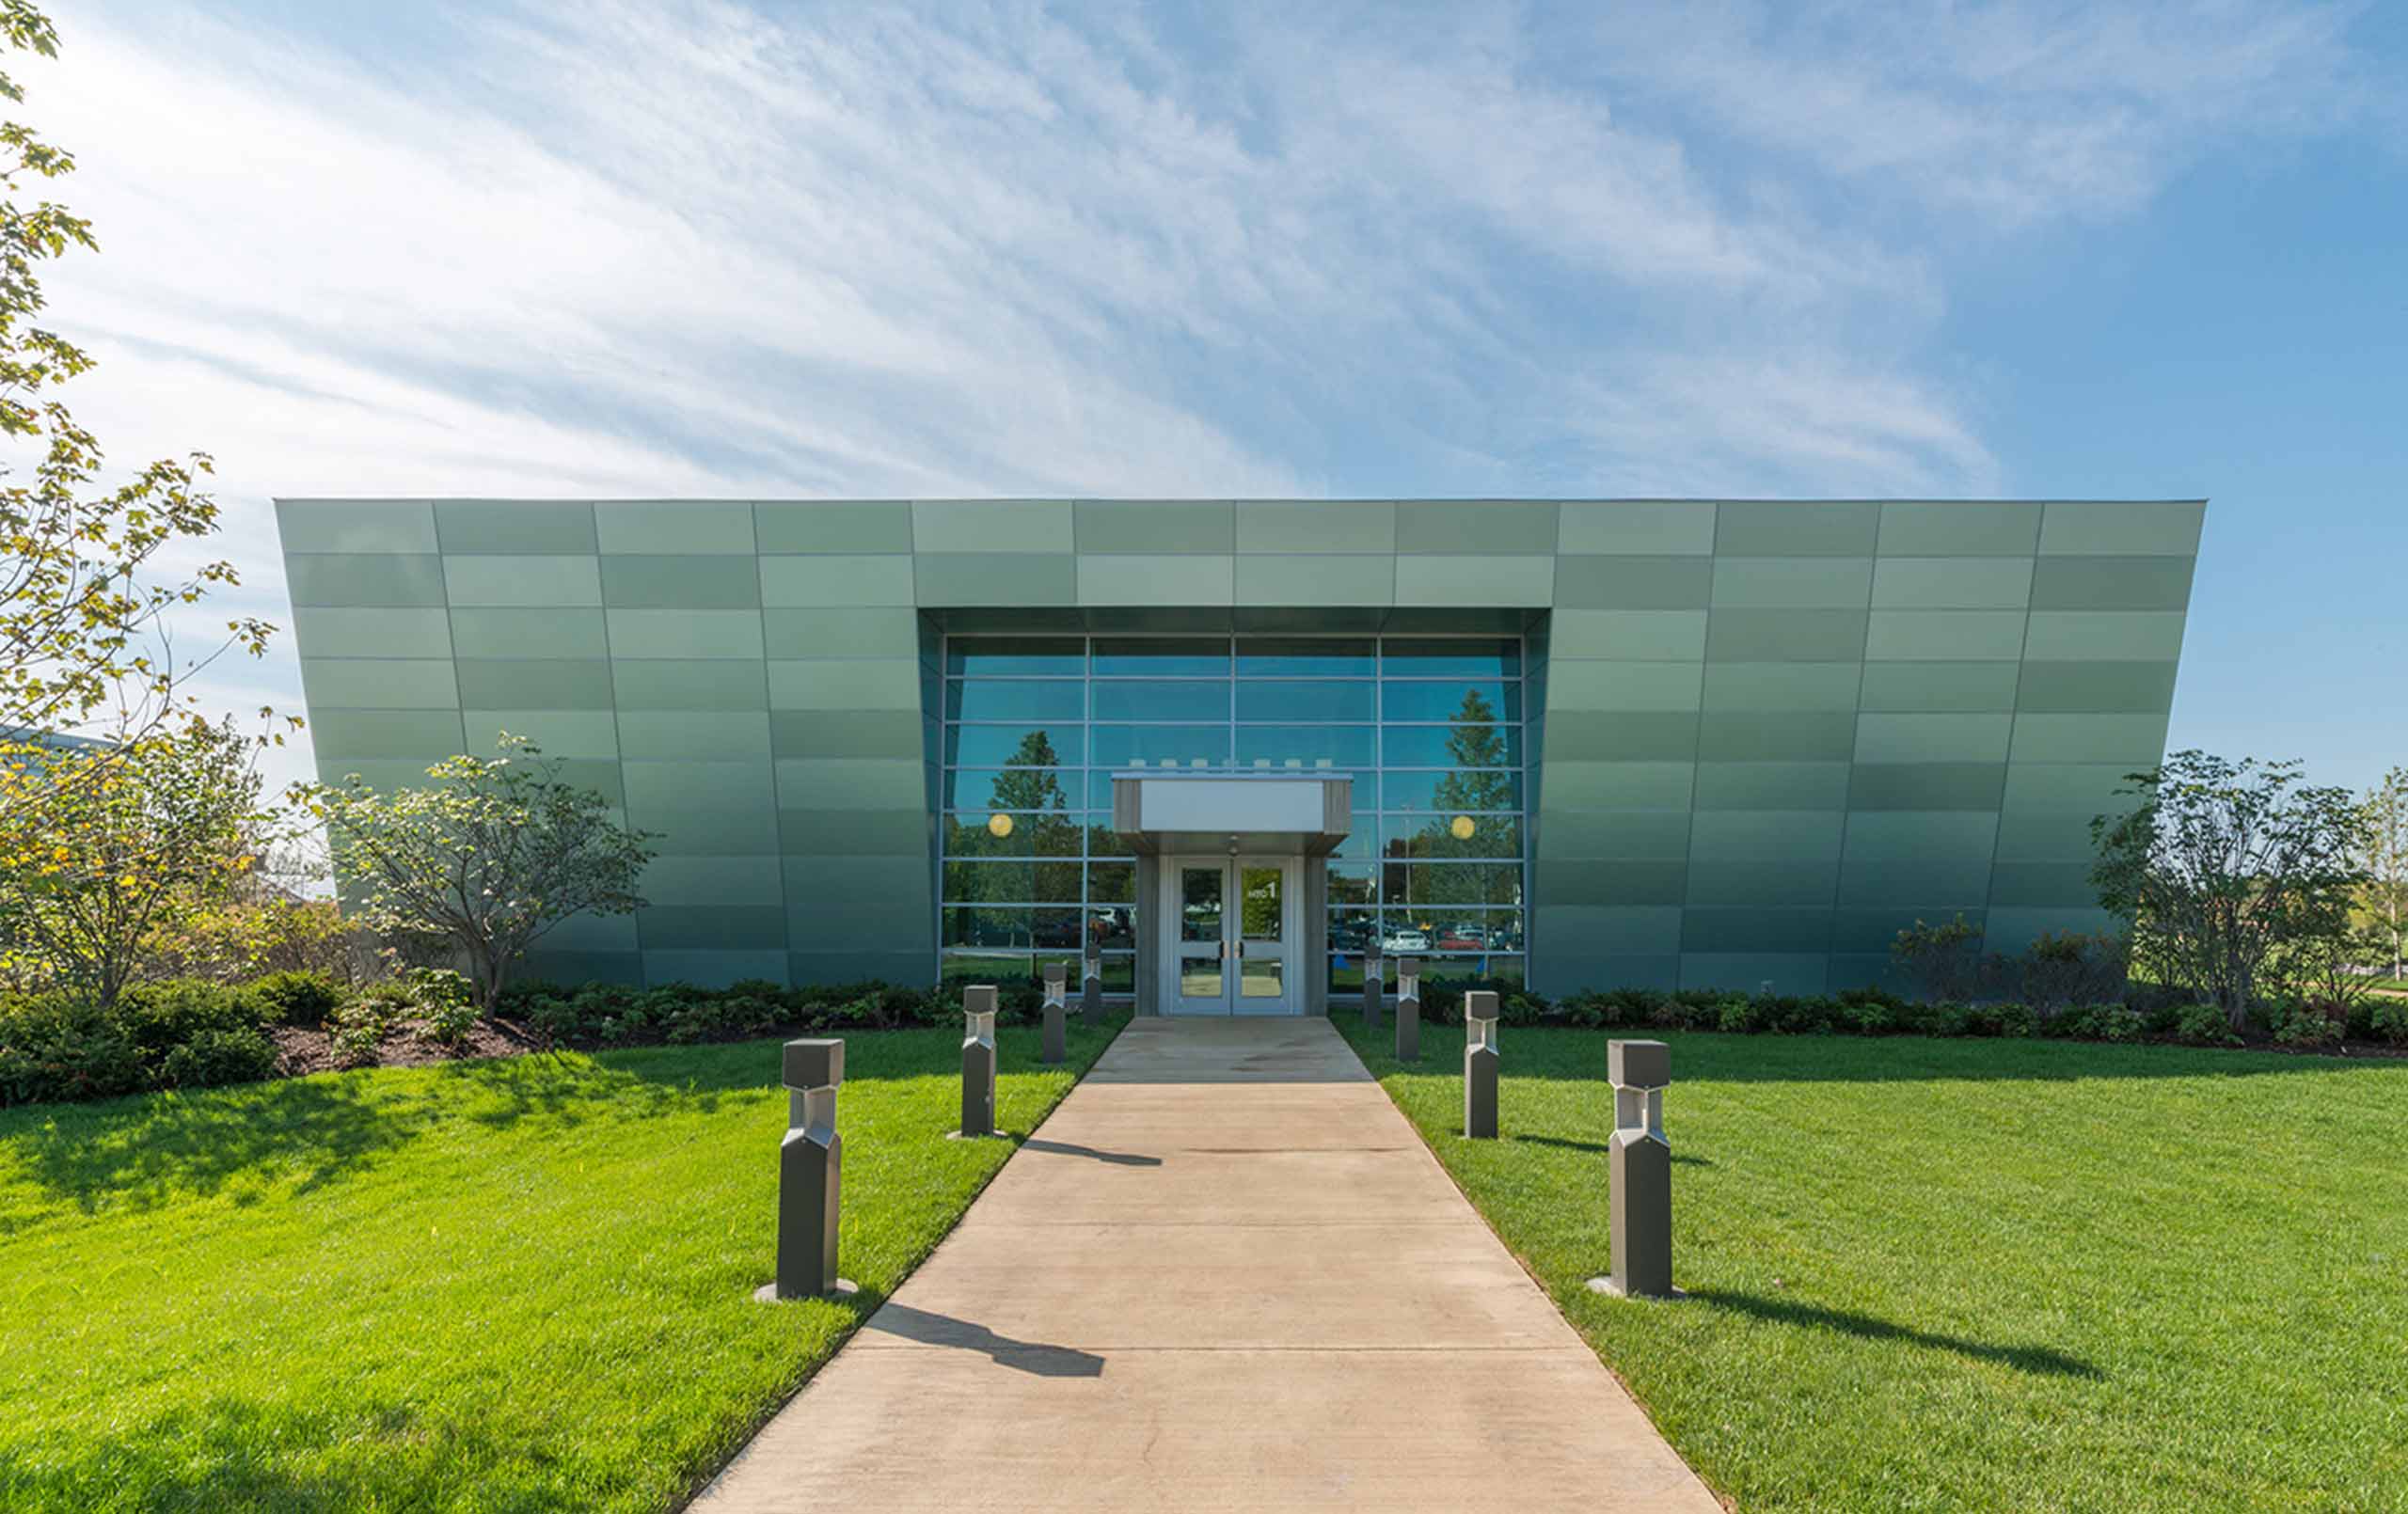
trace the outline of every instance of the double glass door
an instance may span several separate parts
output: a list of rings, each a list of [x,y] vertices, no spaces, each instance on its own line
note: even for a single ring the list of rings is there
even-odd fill
[[[1164,862],[1165,978],[1164,1005],[1169,1012],[1182,1014],[1291,1014],[1301,1012],[1303,998],[1297,940],[1299,858],[1169,858]]]

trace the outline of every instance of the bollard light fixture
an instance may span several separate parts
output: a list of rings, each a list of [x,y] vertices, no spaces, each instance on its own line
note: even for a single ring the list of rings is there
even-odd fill
[[[783,1046],[781,1078],[789,1094],[789,1125],[780,1147],[775,1281],[754,1291],[755,1300],[769,1301],[859,1290],[837,1275],[842,1143],[836,1128],[836,1094],[844,1075],[844,1042],[832,1037],[789,1040]]]
[[[1660,1040],[1609,1040],[1607,1068],[1615,1101],[1615,1128],[1609,1142],[1609,1276],[1589,1280],[1590,1289],[1618,1297],[1680,1298],[1671,1279],[1671,1158],[1663,1122],[1663,1098],[1670,1080],[1670,1048]]]

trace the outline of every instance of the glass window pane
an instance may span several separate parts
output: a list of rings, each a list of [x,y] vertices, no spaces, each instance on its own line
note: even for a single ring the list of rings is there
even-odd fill
[[[945,954],[942,966],[942,982],[948,990],[958,990],[959,986],[970,984],[1000,985],[1034,979],[1034,959],[1024,954],[964,952]]]
[[[1457,985],[1488,982],[1508,988],[1518,988],[1524,981],[1525,959],[1518,955],[1434,955],[1425,963],[1423,981],[1431,985]]]
[[[1380,839],[1378,817],[1371,812],[1358,811],[1350,814],[1350,834],[1335,847],[1330,855],[1337,859],[1368,860],[1377,854]],[[1363,796],[1358,785],[1356,799],[1361,802]]]
[[[1370,907],[1351,906],[1329,910],[1329,944],[1330,951],[1341,953],[1359,953],[1366,950],[1376,927],[1377,912]]]
[[[1128,949],[1135,944],[1135,910],[1127,907],[1091,907],[1087,913],[1088,926],[1100,947],[1106,949]]]
[[[1035,911],[1033,928],[1034,943],[1040,951],[1077,953],[1082,945],[1082,910],[1074,907],[1040,908]],[[1076,977],[1075,968],[1070,976]]]
[[[949,680],[947,698],[948,718],[989,721],[1055,720],[1077,722],[1083,718],[1084,686],[1076,681],[1024,680]]]
[[[1230,685],[1225,681],[1149,682],[1097,683],[1094,687],[1093,718],[1101,720],[1182,721],[1227,721],[1229,713]]]
[[[1445,638],[1441,639],[1388,638],[1382,645],[1385,675],[1391,677],[1441,677],[1510,678],[1520,676],[1519,641],[1513,639]]]
[[[1327,871],[1328,898],[1332,906],[1374,903],[1376,894],[1373,864],[1367,862],[1329,864]]]
[[[1006,815],[1000,819],[987,811],[946,815],[943,832],[943,854],[949,858],[1026,858],[1034,855],[1034,830],[1022,821],[1027,817]]]
[[[1132,846],[1113,827],[1108,814],[1097,814],[1088,816],[1087,836],[1087,855],[1091,858],[1122,858],[1134,856]]]
[[[1415,683],[1386,683],[1382,686],[1382,719],[1388,721],[1456,721],[1479,723],[1521,719],[1520,685],[1488,681],[1453,680]]]
[[[1013,768],[961,768],[945,773],[943,784],[943,803],[947,809],[1018,810],[1083,809],[1084,774],[1044,767]]]
[[[1133,862],[1100,862],[1089,865],[1086,896],[1089,904],[1132,904],[1135,902],[1135,870]]]
[[[1374,727],[1335,726],[1239,727],[1235,737],[1237,765],[1243,767],[1262,764],[1283,768],[1292,765],[1302,769],[1367,770],[1373,766]]]
[[[1519,811],[1522,807],[1521,779],[1517,772],[1491,769],[1468,769],[1458,771],[1412,771],[1390,769],[1382,774],[1382,809],[1386,810],[1411,809],[1425,812],[1450,812],[1490,811]]]
[[[1228,677],[1230,673],[1230,644],[1225,638],[1097,638],[1093,644],[1093,673],[1099,677]]]
[[[942,884],[944,903],[987,903],[1035,902],[1035,865],[1022,861],[965,860],[947,860],[943,866]]]
[[[1134,985],[1134,971],[1133,957],[1125,954],[1106,955],[1101,962],[1102,989],[1108,993],[1133,993]]]
[[[1461,816],[1397,814],[1384,817],[1381,823],[1381,855],[1387,858],[1465,858],[1517,860],[1520,856],[1520,823],[1516,816],[1470,815],[1470,835],[1459,835]]]
[[[1227,765],[1230,738],[1228,725],[1214,726],[1097,726],[1092,729],[1093,765],[1100,767],[1168,765],[1186,768],[1200,763],[1208,766]]]
[[[1083,676],[1084,649],[1081,638],[950,637],[947,640],[947,672],[957,675],[1055,675],[1075,678]]]
[[[1295,638],[1244,638],[1237,642],[1237,672],[1239,677],[1370,677],[1374,669],[1373,647],[1370,639]]]
[[[1226,868],[1215,866],[1180,868],[1179,886],[1181,909],[1180,938],[1186,941],[1209,942],[1222,940]]]
[[[1060,764],[1075,765],[1082,762],[1085,750],[1084,729],[1077,721],[1036,729],[1022,729],[1005,726],[949,727],[946,733],[946,763],[970,766],[999,766],[1027,761],[1033,756],[1042,761],[1042,749],[1050,748]]]
[[[1497,765],[1515,767],[1522,765],[1522,732],[1518,726],[1476,727],[1457,724],[1447,727],[1394,727],[1382,730],[1381,740],[1385,763],[1389,766],[1440,767],[1457,765],[1457,740],[1470,742],[1481,752],[1496,751]]]
[[[1240,871],[1240,894],[1243,938],[1249,940],[1275,942],[1284,938],[1285,921],[1284,903],[1285,869],[1275,865],[1241,867]]]
[[[1031,911],[1025,908],[981,907],[950,907],[942,910],[943,928],[942,942],[944,946],[1026,947],[1030,946]]]
[[[1513,906],[1521,903],[1521,869],[1519,863],[1391,862],[1383,863],[1384,882],[1383,897],[1386,903],[1418,907],[1432,906]]]
[[[1236,718],[1242,721],[1315,722],[1368,722],[1373,718],[1373,685],[1368,681],[1323,680],[1320,681],[1260,681],[1237,684]]]

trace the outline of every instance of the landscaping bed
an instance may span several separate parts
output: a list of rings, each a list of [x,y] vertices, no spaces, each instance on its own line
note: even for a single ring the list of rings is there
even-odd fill
[[[1015,1146],[944,1139],[958,1120],[958,1031],[848,1032],[839,1125],[845,1142],[842,1271],[863,1286],[859,1298],[758,1305],[750,1295],[773,1270],[776,1153],[787,1113],[774,1041],[561,1054],[326,1074],[227,1088],[0,1112],[0,1506],[11,1510],[219,1509],[668,1509],[705,1480],[930,1251]],[[1072,1019],[1067,1065],[1038,1065],[1038,1032],[1015,1026],[999,1032],[998,1128],[1024,1135],[1069,1088],[1126,1019],[1092,1030]]]
[[[1461,1032],[1430,1027],[1419,1065],[1397,1065],[1390,1037],[1342,1008],[1332,1017],[1471,1200],[1701,1475],[1745,1510],[2030,1508],[2121,1510],[2408,1509],[2408,1065],[2243,1052],[2017,1041],[1667,1033],[1674,1071],[1665,1116],[1674,1154],[1675,1279],[1692,1297],[1674,1302],[1610,1301],[1583,1285],[1608,1269],[1609,1097],[1603,1031],[1511,1027],[1503,1033],[1499,1141],[1462,1139]]]

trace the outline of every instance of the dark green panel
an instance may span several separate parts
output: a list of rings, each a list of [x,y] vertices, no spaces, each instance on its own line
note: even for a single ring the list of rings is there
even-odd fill
[[[1844,907],[1869,907],[1884,906],[1924,907],[1926,903],[1954,909],[1981,907],[1988,896],[1989,862],[1986,858],[1916,861],[1899,860],[1850,860],[1843,868],[1838,903]]]
[[[766,502],[753,506],[755,541],[761,554],[848,554],[909,553],[912,548],[911,514],[908,505],[899,501],[870,502],[817,501],[810,502]]]
[[[925,986],[934,981],[935,961],[930,954],[850,950],[829,952],[792,952],[788,956],[791,982],[800,986],[880,982],[903,985]]]
[[[776,812],[759,805],[729,805],[713,803],[710,795],[695,795],[689,803],[647,805],[629,815],[630,823],[657,836],[651,847],[661,856],[748,856],[775,855],[780,850]]]
[[[1692,907],[1796,907],[1806,902],[1828,903],[1832,897],[1840,868],[1838,860],[1787,860],[1758,859],[1728,861],[1695,861],[1689,865],[1687,902]]]
[[[2024,663],[2016,708],[2024,711],[2061,713],[2158,713],[2171,708],[2177,665],[2169,661],[2108,661],[2042,662]]]
[[[644,949],[784,950],[785,945],[785,912],[783,906],[719,905],[682,907],[651,907],[638,912],[638,927]]]
[[[1853,811],[1994,811],[1999,807],[2005,781],[2005,764],[1926,763],[1857,765],[1852,771],[1846,805]]]
[[[1877,988],[1902,995],[1911,993],[1914,986],[1887,954],[1852,954],[1834,951],[1829,958],[1827,992],[1837,994],[1859,988]]]
[[[462,718],[457,710],[361,710],[312,709],[308,718],[314,751],[321,760],[422,758],[430,762],[463,750]]]
[[[448,500],[434,503],[438,544],[446,554],[560,555],[593,555],[598,552],[593,507],[588,502]]]
[[[1702,557],[1631,557],[1567,556],[1558,559],[1555,602],[1558,608],[1640,609],[1691,609],[1707,607],[1711,591],[1712,559]]]
[[[569,759],[562,762],[557,770],[561,781],[571,786],[592,790],[600,795],[612,806],[624,807],[626,800],[619,765],[614,761],[600,759]]]
[[[2019,665],[2009,662],[1876,661],[1865,665],[1858,707],[1868,712],[1909,713],[1991,712],[2015,709]]]
[[[916,604],[928,607],[1072,606],[1077,603],[1076,559],[1072,554],[1005,553],[930,553],[923,550],[914,560]]]
[[[1684,903],[1687,865],[1682,861],[1628,860],[1545,860],[1533,864],[1537,903],[1544,905],[1629,906],[1677,906]]]
[[[610,709],[613,703],[610,663],[599,659],[462,658],[454,665],[464,709]]]
[[[764,664],[752,661],[673,659],[619,661],[612,668],[617,704],[626,710],[759,710],[767,707],[768,696]],[[698,558],[689,560],[710,561],[720,560]]]
[[[1400,554],[1455,554],[1469,555],[1553,554],[1557,546],[1557,506],[1551,502],[1493,501],[1410,501],[1397,505],[1396,549]]]
[[[1990,903],[1999,907],[2095,907],[2099,900],[2098,891],[2090,876],[2090,861],[2052,862],[2001,862],[1995,866],[1990,884]]]
[[[1707,660],[1718,662],[1860,662],[1865,655],[1869,611],[1846,609],[1777,608],[1716,608],[1708,618]]]
[[[781,810],[778,817],[781,849],[788,855],[926,855],[930,848],[932,820],[918,811],[873,811]]]
[[[1771,992],[1783,995],[1817,995],[1827,991],[1829,958],[1821,953],[1789,954],[1757,953],[1705,954],[1690,953],[1682,956],[1682,986],[1687,988],[1754,993],[1768,983]]]
[[[907,607],[847,607],[829,608],[767,607],[761,614],[767,654],[772,658],[821,658],[898,657],[918,654],[921,638],[917,612]]]
[[[1902,907],[1864,909],[1841,909],[1834,914],[1830,947],[1834,953],[1887,955],[1899,934],[1919,923],[1943,924],[1960,916],[1978,930],[1984,923],[1984,910],[1955,906],[1936,906],[1926,908]]]
[[[917,714],[908,711],[813,711],[781,710],[770,712],[771,751],[779,758],[925,758],[923,722]]]
[[[2187,607],[2194,560],[2187,557],[2042,557],[2036,560],[2031,604],[2032,610],[2179,610]]]
[[[594,983],[639,986],[643,982],[642,956],[636,952],[620,952],[545,950],[540,947],[531,952],[515,970],[513,982],[547,982],[566,987]]]
[[[828,948],[840,949],[855,943],[874,942],[892,947],[917,946],[932,951],[934,947],[934,911],[924,895],[905,900],[866,896],[792,907],[786,913],[786,938],[796,949]]]
[[[1561,947],[1538,942],[1530,961],[1531,986],[1544,993],[1560,997],[1586,990],[1607,990],[1628,987],[1668,992],[1679,986],[1679,956],[1656,954],[1599,955],[1585,954],[1577,942]]]
[[[1235,549],[1235,510],[1228,501],[1114,500],[1076,502],[1072,510],[1076,549],[1082,553],[1128,554],[1231,554]]]
[[[549,658],[605,657],[609,647],[604,613],[599,607],[464,607],[451,609],[450,618],[455,654],[462,657]]]
[[[1689,908],[1684,914],[1682,942],[1684,952],[1741,953],[1821,953],[1828,949],[1833,917],[1830,909],[1743,908]]]
[[[1576,859],[1641,859],[1678,861],[1687,858],[1689,811],[1684,810],[1632,810],[1580,812],[1546,811],[1537,846],[1541,857]]]
[[[1690,761],[1696,751],[1698,716],[1687,712],[1605,712],[1560,710],[1550,718],[1552,755],[1559,760],[1616,761]]]
[[[286,558],[289,599],[295,607],[389,607],[442,606],[446,603],[440,558],[433,555],[313,554]]]
[[[753,608],[760,604],[758,560],[749,555],[635,555],[604,557],[601,560],[604,604],[612,607]]]
[[[1854,751],[1856,718],[1852,712],[1709,712],[1701,718],[1698,756],[1701,763],[1779,761],[1810,762],[1848,760]]]
[[[1849,766],[1844,762],[1804,762],[1701,763],[1698,769],[1695,804],[1702,811],[1846,809],[1848,804]]]
[[[1719,557],[1863,557],[1875,552],[1882,507],[1873,502],[1723,502],[1718,508],[1716,551]]]
[[[2036,546],[2043,511],[2038,503],[1888,502],[1883,505],[1877,549],[1883,556],[1976,557],[2031,556]]]

